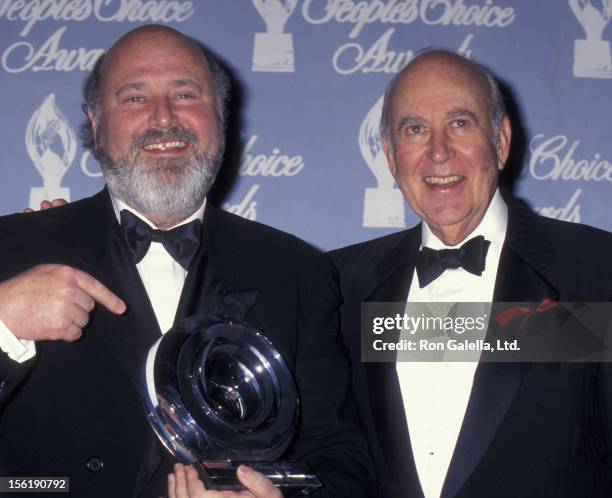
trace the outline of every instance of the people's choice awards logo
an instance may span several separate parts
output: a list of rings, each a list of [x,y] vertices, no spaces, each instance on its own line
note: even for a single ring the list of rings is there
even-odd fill
[[[359,129],[359,148],[364,159],[376,179],[377,188],[366,188],[365,192],[363,218],[363,227],[405,227],[404,201],[401,191],[395,187],[395,182],[390,172],[384,152],[382,148],[379,128],[384,97],[381,96],[367,114]]]
[[[612,78],[612,62],[609,42],[601,39],[603,32],[612,17],[612,0],[569,0],[570,7],[586,33],[586,39],[575,39],[573,73],[575,77],[606,78]],[[599,8],[592,4],[596,1],[601,1]]]
[[[297,5],[297,0],[252,0],[254,5],[266,24],[267,33],[255,33],[252,70],[266,72],[294,72],[294,52],[292,34],[282,32],[285,25]]]
[[[421,24],[429,30],[435,26],[448,27],[454,32],[465,31],[463,39],[458,46],[458,52],[470,54],[469,46],[475,35],[468,32],[471,28],[494,29],[504,29],[511,25],[517,16],[513,7],[502,3],[514,3],[507,0],[386,0],[357,1],[353,0],[302,0],[301,5],[302,17],[308,24],[321,26],[330,23],[349,25],[348,40],[337,47],[332,56],[332,66],[337,73],[342,75],[383,73],[390,74],[398,73],[414,55],[414,51],[407,48],[405,35],[409,30],[408,26],[412,24]],[[361,37],[368,30],[378,37],[372,42],[373,37],[369,34]]]
[[[3,36],[9,32],[7,22],[23,24],[19,35],[21,39],[7,45],[0,55],[0,68],[9,73],[15,74],[29,70],[33,72],[44,71],[90,71],[98,57],[105,51],[100,48],[77,47],[69,48],[66,44],[71,38],[66,25],[60,27],[39,45],[27,38],[33,35],[35,27],[47,25],[45,31],[56,22],[74,23],[97,21],[101,23],[113,22],[118,23],[177,23],[186,21],[195,14],[194,2],[175,0],[149,0],[145,2],[140,0],[0,0],[0,21],[3,25]],[[41,41],[41,36],[36,36],[37,41]]]
[[[61,180],[73,162],[76,151],[76,137],[66,118],[57,107],[55,103],[55,96],[52,92],[43,103],[33,114],[28,124],[25,137],[25,144],[28,153],[43,181],[43,187],[33,187],[30,192],[29,207],[37,210],[42,201],[46,199],[63,198],[69,201],[70,197],[69,188],[61,187]]]

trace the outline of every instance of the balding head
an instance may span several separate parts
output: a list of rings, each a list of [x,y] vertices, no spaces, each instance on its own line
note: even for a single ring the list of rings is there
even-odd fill
[[[505,105],[501,93],[493,75],[486,69],[463,56],[451,51],[442,49],[427,49],[417,54],[390,82],[385,93],[380,126],[381,135],[391,144],[390,137],[390,124],[394,93],[400,88],[410,91],[410,82],[415,80],[410,77],[418,78],[422,70],[427,70],[432,67],[437,71],[444,72],[451,76],[453,69],[471,77],[474,83],[473,90],[482,94],[488,101],[488,110],[492,141],[497,139],[502,121],[506,113]]]
[[[202,65],[206,67],[208,66],[206,59],[202,53],[199,46],[195,41],[172,28],[161,25],[145,25],[128,32],[117,40],[106,53],[107,56],[105,64],[112,64],[118,57],[129,53],[134,49],[139,50],[145,46],[154,51],[156,48],[171,45],[176,46],[183,50],[190,52],[202,61]]]

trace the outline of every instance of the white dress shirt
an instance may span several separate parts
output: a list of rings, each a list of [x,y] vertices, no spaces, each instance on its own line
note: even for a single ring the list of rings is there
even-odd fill
[[[0,349],[9,356],[12,360],[22,363],[35,356],[36,350],[34,341],[21,339],[17,338],[4,323],[0,319]]]
[[[144,257],[136,266],[155,314],[162,333],[166,332],[172,327],[184,283],[188,272],[181,267],[159,242],[151,242],[150,248]],[[12,359],[20,363],[27,361],[35,355],[35,341],[17,339],[0,319],[0,349],[6,353]],[[125,209],[137,216],[151,227],[156,228],[152,223],[139,213],[111,195],[112,204],[118,220],[120,220],[120,211]],[[202,220],[206,202],[206,199],[200,208],[188,218],[175,226],[179,226],[190,222],[196,219]]]
[[[187,273],[177,261],[169,254],[161,243],[152,241],[148,251],[143,258],[136,266],[150,301],[162,333],[167,332],[173,325],[176,312]],[[153,228],[158,228],[141,214],[118,199],[111,196],[116,216],[120,221],[120,212],[125,209],[131,212]],[[200,208],[185,220],[169,229],[186,224],[197,219],[202,220],[206,201]]]
[[[420,483],[426,498],[439,498],[463,420],[473,383],[474,374],[478,363],[474,362],[398,362],[396,365],[410,437]],[[481,222],[467,239],[457,246],[447,246],[434,235],[426,223],[422,224],[422,247],[429,247],[435,250],[457,248],[471,238],[481,235],[491,242],[486,256],[485,269],[481,276],[473,275],[462,268],[449,269],[424,288],[420,289],[416,270],[413,276],[408,297],[408,302],[492,302],[496,276],[507,227],[507,207],[497,190]]]

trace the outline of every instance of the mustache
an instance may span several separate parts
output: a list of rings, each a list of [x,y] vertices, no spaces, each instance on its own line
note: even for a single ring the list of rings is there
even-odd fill
[[[135,137],[132,142],[132,146],[134,149],[138,149],[148,144],[162,142],[182,141],[191,144],[197,144],[197,135],[190,129],[180,126],[174,126],[164,130],[158,130],[150,129]]]

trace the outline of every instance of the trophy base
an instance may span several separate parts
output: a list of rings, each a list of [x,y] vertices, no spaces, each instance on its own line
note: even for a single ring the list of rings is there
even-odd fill
[[[608,41],[599,40],[595,41],[591,40],[579,40],[575,40],[573,73],[575,77],[600,78],[612,78],[612,61],[610,51],[610,45]]]
[[[267,33],[255,33],[253,55],[252,71],[265,72],[294,72],[294,52],[292,35],[289,33],[277,33],[273,34]]]
[[[366,188],[364,201],[363,222],[363,227],[370,228],[388,228],[405,227],[404,199],[400,190],[395,188]]]
[[[50,201],[57,198],[62,198],[68,201],[70,200],[70,189],[65,187],[48,188],[44,187],[33,187],[30,192],[29,203],[29,208],[36,210],[40,209],[40,205],[42,201],[46,200]]]
[[[291,462],[247,462],[225,461],[203,461],[195,464],[207,488],[213,487],[219,490],[244,491],[244,487],[237,478],[236,473],[237,469],[242,463],[265,475],[282,493],[285,498],[299,497],[308,495],[322,486],[319,480],[305,463]]]

